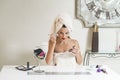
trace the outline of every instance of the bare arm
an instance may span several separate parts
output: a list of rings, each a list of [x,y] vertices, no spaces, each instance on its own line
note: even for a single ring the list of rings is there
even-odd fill
[[[46,59],[45,59],[47,64],[51,64],[51,63],[53,59],[54,50],[56,43],[56,39],[54,35],[51,35],[51,36],[49,40],[48,53],[47,51]]]
[[[82,57],[80,51],[77,56],[76,54],[76,62],[79,64],[83,63],[82,62]]]
[[[76,60],[77,64],[81,64],[82,62],[82,58],[80,50],[80,47],[78,41],[75,40],[75,47],[72,52],[73,52],[76,58]]]

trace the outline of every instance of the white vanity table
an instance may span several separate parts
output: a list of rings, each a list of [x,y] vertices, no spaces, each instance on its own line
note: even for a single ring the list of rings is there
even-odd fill
[[[97,72],[95,66],[96,65],[90,66],[83,66],[69,67],[67,66],[68,67],[64,67],[48,66],[40,66],[41,71],[42,70],[45,70],[45,72],[49,72],[51,74],[44,74],[46,73],[38,74],[33,74],[35,73],[31,74],[32,73],[28,74],[29,72],[33,72],[31,71],[20,71],[14,68],[16,67],[12,65],[7,65],[3,66],[3,67],[0,74],[0,80],[115,80],[116,77],[116,80],[120,80],[120,79],[119,75],[106,66],[102,66],[106,69],[107,73],[108,74],[101,72]]]

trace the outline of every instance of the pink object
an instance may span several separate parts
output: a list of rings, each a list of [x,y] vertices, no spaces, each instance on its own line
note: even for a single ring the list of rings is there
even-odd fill
[[[44,56],[44,52],[42,52],[38,55],[40,56]]]

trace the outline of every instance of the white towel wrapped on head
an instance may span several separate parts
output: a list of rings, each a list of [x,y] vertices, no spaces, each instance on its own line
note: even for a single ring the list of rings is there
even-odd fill
[[[68,14],[64,13],[62,14],[61,14],[56,17],[51,30],[51,35],[53,33],[57,33],[62,27],[64,24],[68,29],[70,33],[72,30],[72,19]]]

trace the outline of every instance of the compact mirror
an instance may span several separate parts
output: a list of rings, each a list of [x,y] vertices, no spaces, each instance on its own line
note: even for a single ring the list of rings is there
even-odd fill
[[[45,57],[45,52],[40,48],[38,48],[34,50],[34,54],[36,59],[39,63],[38,65],[38,69],[36,70],[33,71],[39,73],[44,72],[44,70],[40,70],[41,60],[43,60]]]

